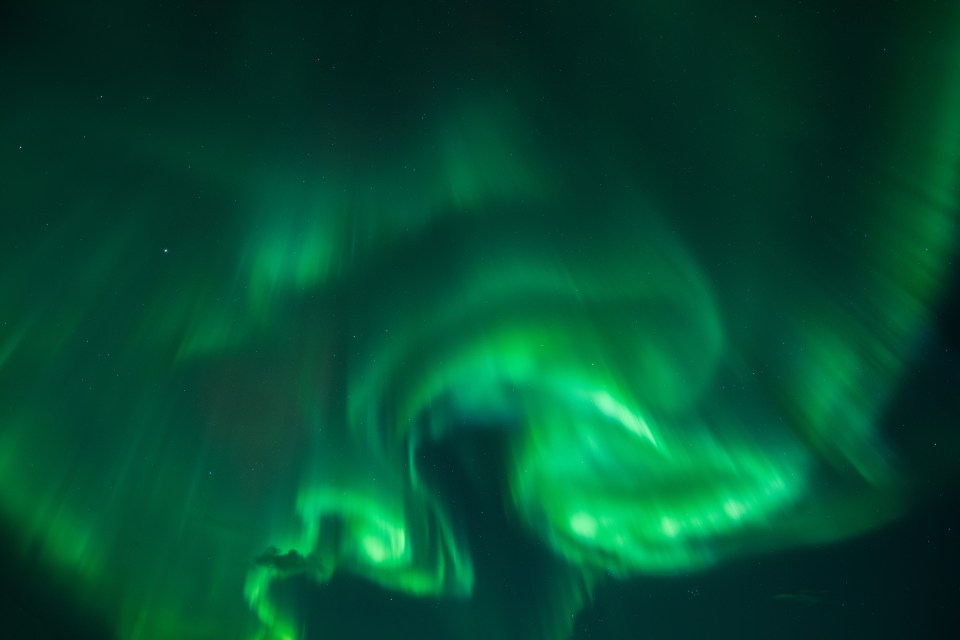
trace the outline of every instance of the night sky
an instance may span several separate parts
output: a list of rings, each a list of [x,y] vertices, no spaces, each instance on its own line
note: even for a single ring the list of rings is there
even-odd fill
[[[0,636],[15,638],[319,640],[333,638],[531,639],[955,637],[960,620],[960,482],[960,6],[950,2],[691,2],[684,0],[570,2],[61,2],[40,0],[0,6]]]

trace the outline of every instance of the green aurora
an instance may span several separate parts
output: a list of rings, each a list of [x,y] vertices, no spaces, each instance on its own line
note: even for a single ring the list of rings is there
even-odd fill
[[[329,637],[307,626],[293,586],[312,581],[330,590],[348,575],[399,595],[460,604],[446,624],[450,637],[571,637],[575,617],[610,581],[697,573],[749,556],[844,540],[876,529],[910,511],[925,464],[896,449],[880,427],[929,330],[954,268],[960,202],[960,16],[955,7],[886,7],[868,21],[852,6],[754,11],[739,2],[721,12],[685,2],[608,2],[595,9],[551,2],[514,3],[287,7],[243,2],[198,12],[103,6],[89,12],[65,3],[4,10],[0,249],[0,516],[14,533],[16,551],[103,617],[120,638],[247,638],[265,640]],[[497,594],[477,587],[485,563],[465,510],[433,463],[444,454],[521,535],[536,541],[550,564],[522,623],[500,612]]]

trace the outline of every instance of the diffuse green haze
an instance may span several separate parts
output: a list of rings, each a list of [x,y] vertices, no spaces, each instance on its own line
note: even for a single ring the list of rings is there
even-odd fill
[[[268,19],[245,5],[185,27],[169,16],[113,14],[119,34],[91,44],[66,14],[53,17],[65,46],[91,46],[87,57],[60,63],[38,47],[6,66],[17,94],[2,125],[4,189],[0,312],[0,513],[41,568],[69,576],[126,638],[313,637],[284,585],[303,576],[337,589],[336,576],[352,575],[408,596],[468,601],[472,612],[443,621],[450,636],[563,637],[599,579],[694,572],[746,554],[846,538],[902,514],[913,467],[888,448],[878,427],[941,294],[956,247],[960,64],[955,10],[886,15],[895,32],[864,25],[864,40],[882,50],[833,67],[829,46],[805,45],[820,17],[753,17],[752,13],[681,17],[659,6],[572,17],[535,5],[527,12],[505,6],[438,16],[433,10],[320,9],[301,24],[281,9]],[[525,628],[488,613],[512,606],[476,589],[484,570],[463,512],[422,462],[422,450],[477,429],[492,430],[499,443],[495,482],[511,522],[545,545],[557,566]],[[124,61],[166,34],[185,38],[208,77],[175,56],[144,55],[151,82]],[[21,16],[26,31],[44,23],[41,13]],[[213,31],[224,53],[196,44]]]

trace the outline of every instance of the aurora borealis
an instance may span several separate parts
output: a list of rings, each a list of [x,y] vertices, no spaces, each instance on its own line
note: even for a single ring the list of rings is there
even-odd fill
[[[822,552],[878,534],[956,487],[956,356],[944,322],[956,297],[960,202],[960,9],[949,4],[880,2],[865,16],[856,3],[733,3],[722,9],[695,2],[534,2],[302,3],[292,2],[177,5],[40,2],[0,9],[0,452],[0,523],[11,561],[120,639],[302,639],[376,636],[377,611],[404,637],[473,638],[644,637],[602,626],[597,611],[644,609],[635,596],[792,553]],[[828,603],[840,597],[800,584],[766,596],[772,603]]]

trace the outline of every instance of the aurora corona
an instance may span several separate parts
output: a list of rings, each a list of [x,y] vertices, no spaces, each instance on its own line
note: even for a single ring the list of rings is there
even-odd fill
[[[68,573],[125,638],[303,638],[300,606],[283,586],[303,579],[334,589],[337,577],[352,576],[405,596],[472,602],[481,566],[465,512],[430,464],[431,452],[474,437],[490,444],[482,460],[451,459],[470,479],[495,489],[505,520],[546,549],[556,571],[527,637],[570,637],[572,620],[604,581],[695,573],[750,555],[847,539],[895,519],[910,507],[911,468],[880,428],[942,298],[956,253],[960,152],[960,35],[957,12],[914,20],[953,26],[935,43],[904,33],[911,64],[884,66],[869,94],[873,118],[846,129],[827,102],[807,99],[805,79],[824,72],[822,60],[787,56],[780,67],[757,52],[774,44],[728,17],[741,39],[723,58],[696,62],[682,79],[649,66],[661,54],[686,71],[684,48],[661,50],[635,34],[667,32],[720,46],[720,31],[698,22],[695,37],[659,10],[615,2],[623,23],[605,26],[606,49],[571,36],[554,63],[530,48],[505,44],[495,63],[446,39],[460,72],[444,68],[442,56],[400,45],[396,70],[336,57],[333,44],[299,45],[301,26],[285,22],[283,79],[271,60],[236,50],[278,102],[252,99],[241,117],[229,98],[244,85],[226,83],[193,118],[158,91],[118,117],[91,105],[58,121],[52,97],[15,104],[0,126],[4,139],[26,139],[3,200],[21,225],[3,237],[0,352],[0,514],[44,568]],[[96,131],[50,163],[60,128]],[[841,145],[845,165],[828,172],[810,148]],[[578,18],[560,9],[533,30],[547,34]],[[251,34],[263,16],[246,6],[232,28]],[[174,95],[195,95],[185,72],[171,70]],[[413,18],[396,16],[386,40],[400,43]],[[656,90],[639,90],[615,70],[661,82]],[[685,129],[705,119],[712,130],[690,140]],[[354,19],[334,9],[323,30]],[[594,75],[588,56],[600,55],[611,67]],[[559,65],[584,95],[568,91]],[[423,82],[414,70],[430,67],[435,79]],[[11,75],[31,77],[26,61]],[[718,66],[730,83],[715,84]]]

